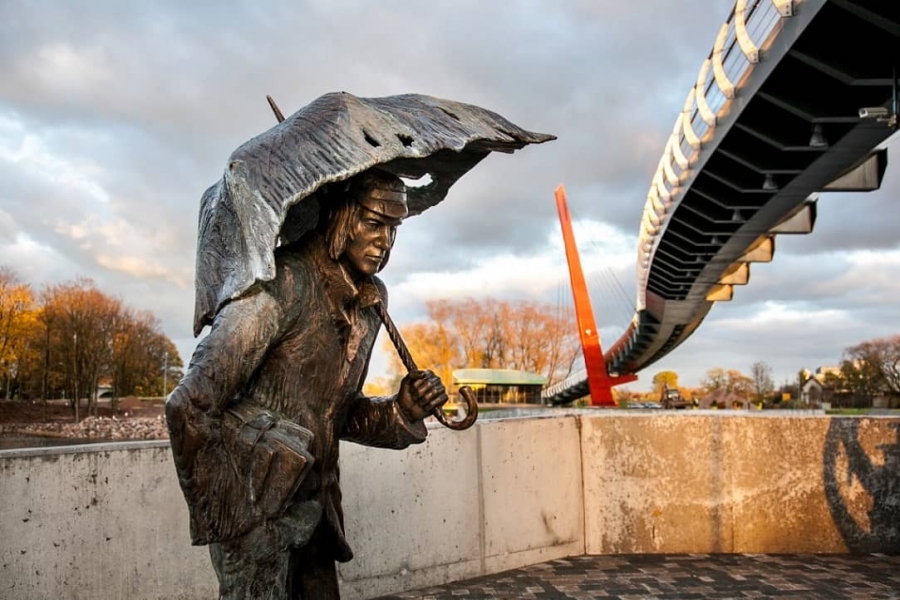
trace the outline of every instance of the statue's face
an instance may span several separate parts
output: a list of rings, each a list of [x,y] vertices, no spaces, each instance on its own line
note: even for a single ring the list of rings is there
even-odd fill
[[[392,218],[360,206],[355,219],[350,225],[350,236],[340,261],[347,270],[354,282],[376,274],[383,264],[392,245],[397,227],[401,223],[401,219]]]

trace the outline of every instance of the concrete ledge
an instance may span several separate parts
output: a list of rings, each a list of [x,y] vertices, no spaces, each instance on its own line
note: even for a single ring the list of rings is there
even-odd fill
[[[186,508],[177,483],[167,443],[142,442],[0,452],[0,599],[70,598],[75,599],[134,598],[215,598],[217,587],[206,549],[190,546]]]
[[[893,417],[838,417],[757,413],[696,414],[692,411],[681,414],[658,414],[652,418],[584,418],[582,438],[587,554],[691,553],[789,553],[900,552],[900,444],[897,437],[900,419]]]
[[[486,421],[461,434],[433,427],[427,443],[399,452],[343,445],[341,458],[347,533],[357,558],[339,568],[344,598],[350,600],[486,574],[570,555],[624,553],[786,552],[790,553],[871,552],[900,553],[900,417],[862,418],[732,412],[580,411],[559,416]],[[186,512],[166,441],[0,451],[0,599],[83,598],[199,599],[216,597],[216,582],[205,548],[190,547]]]
[[[46,457],[74,454],[95,453],[117,451],[132,451],[144,449],[162,448],[169,449],[169,440],[148,440],[146,441],[122,442],[94,443],[64,446],[40,447],[0,450],[0,459]]]

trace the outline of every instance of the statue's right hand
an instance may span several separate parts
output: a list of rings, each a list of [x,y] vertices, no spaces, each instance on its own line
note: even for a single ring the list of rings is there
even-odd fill
[[[403,379],[397,397],[397,404],[408,420],[415,422],[423,419],[433,413],[434,409],[439,409],[448,400],[446,391],[439,377],[429,370],[409,372]]]

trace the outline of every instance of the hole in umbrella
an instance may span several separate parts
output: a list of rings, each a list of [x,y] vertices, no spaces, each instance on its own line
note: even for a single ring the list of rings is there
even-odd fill
[[[427,173],[417,178],[401,177],[403,181],[408,188],[417,188],[426,186],[432,183],[433,179],[430,173]]]
[[[380,147],[381,144],[373,137],[371,135],[367,130],[363,130],[365,141],[373,147]]]
[[[403,145],[403,146],[407,147],[411,146],[413,142],[413,138],[407,135],[398,133],[396,135],[399,140]]]

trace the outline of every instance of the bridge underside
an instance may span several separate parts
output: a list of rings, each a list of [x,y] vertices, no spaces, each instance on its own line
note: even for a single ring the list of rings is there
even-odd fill
[[[700,107],[691,116],[705,131],[697,144],[691,144],[691,131],[676,124],[675,141],[667,147],[645,211],[639,255],[639,307],[626,333],[604,355],[610,373],[635,373],[659,360],[693,334],[715,302],[731,300],[734,286],[748,283],[751,263],[772,261],[777,234],[809,233],[814,226],[817,193],[825,191],[866,191],[878,188],[886,166],[886,151],[877,149],[895,130],[889,120],[895,108],[895,70],[900,67],[900,3],[880,0],[810,0],[794,3],[792,16],[779,18],[766,38],[759,43],[759,62],[752,64],[735,80],[731,96],[726,88],[712,122]],[[546,390],[544,398],[553,403],[566,403],[588,394],[584,373]],[[718,82],[710,75],[708,85],[702,85],[703,70],[695,94],[713,93]],[[728,52],[742,52],[736,41],[724,52],[710,58],[728,66]],[[754,5],[760,15],[767,0]]]

